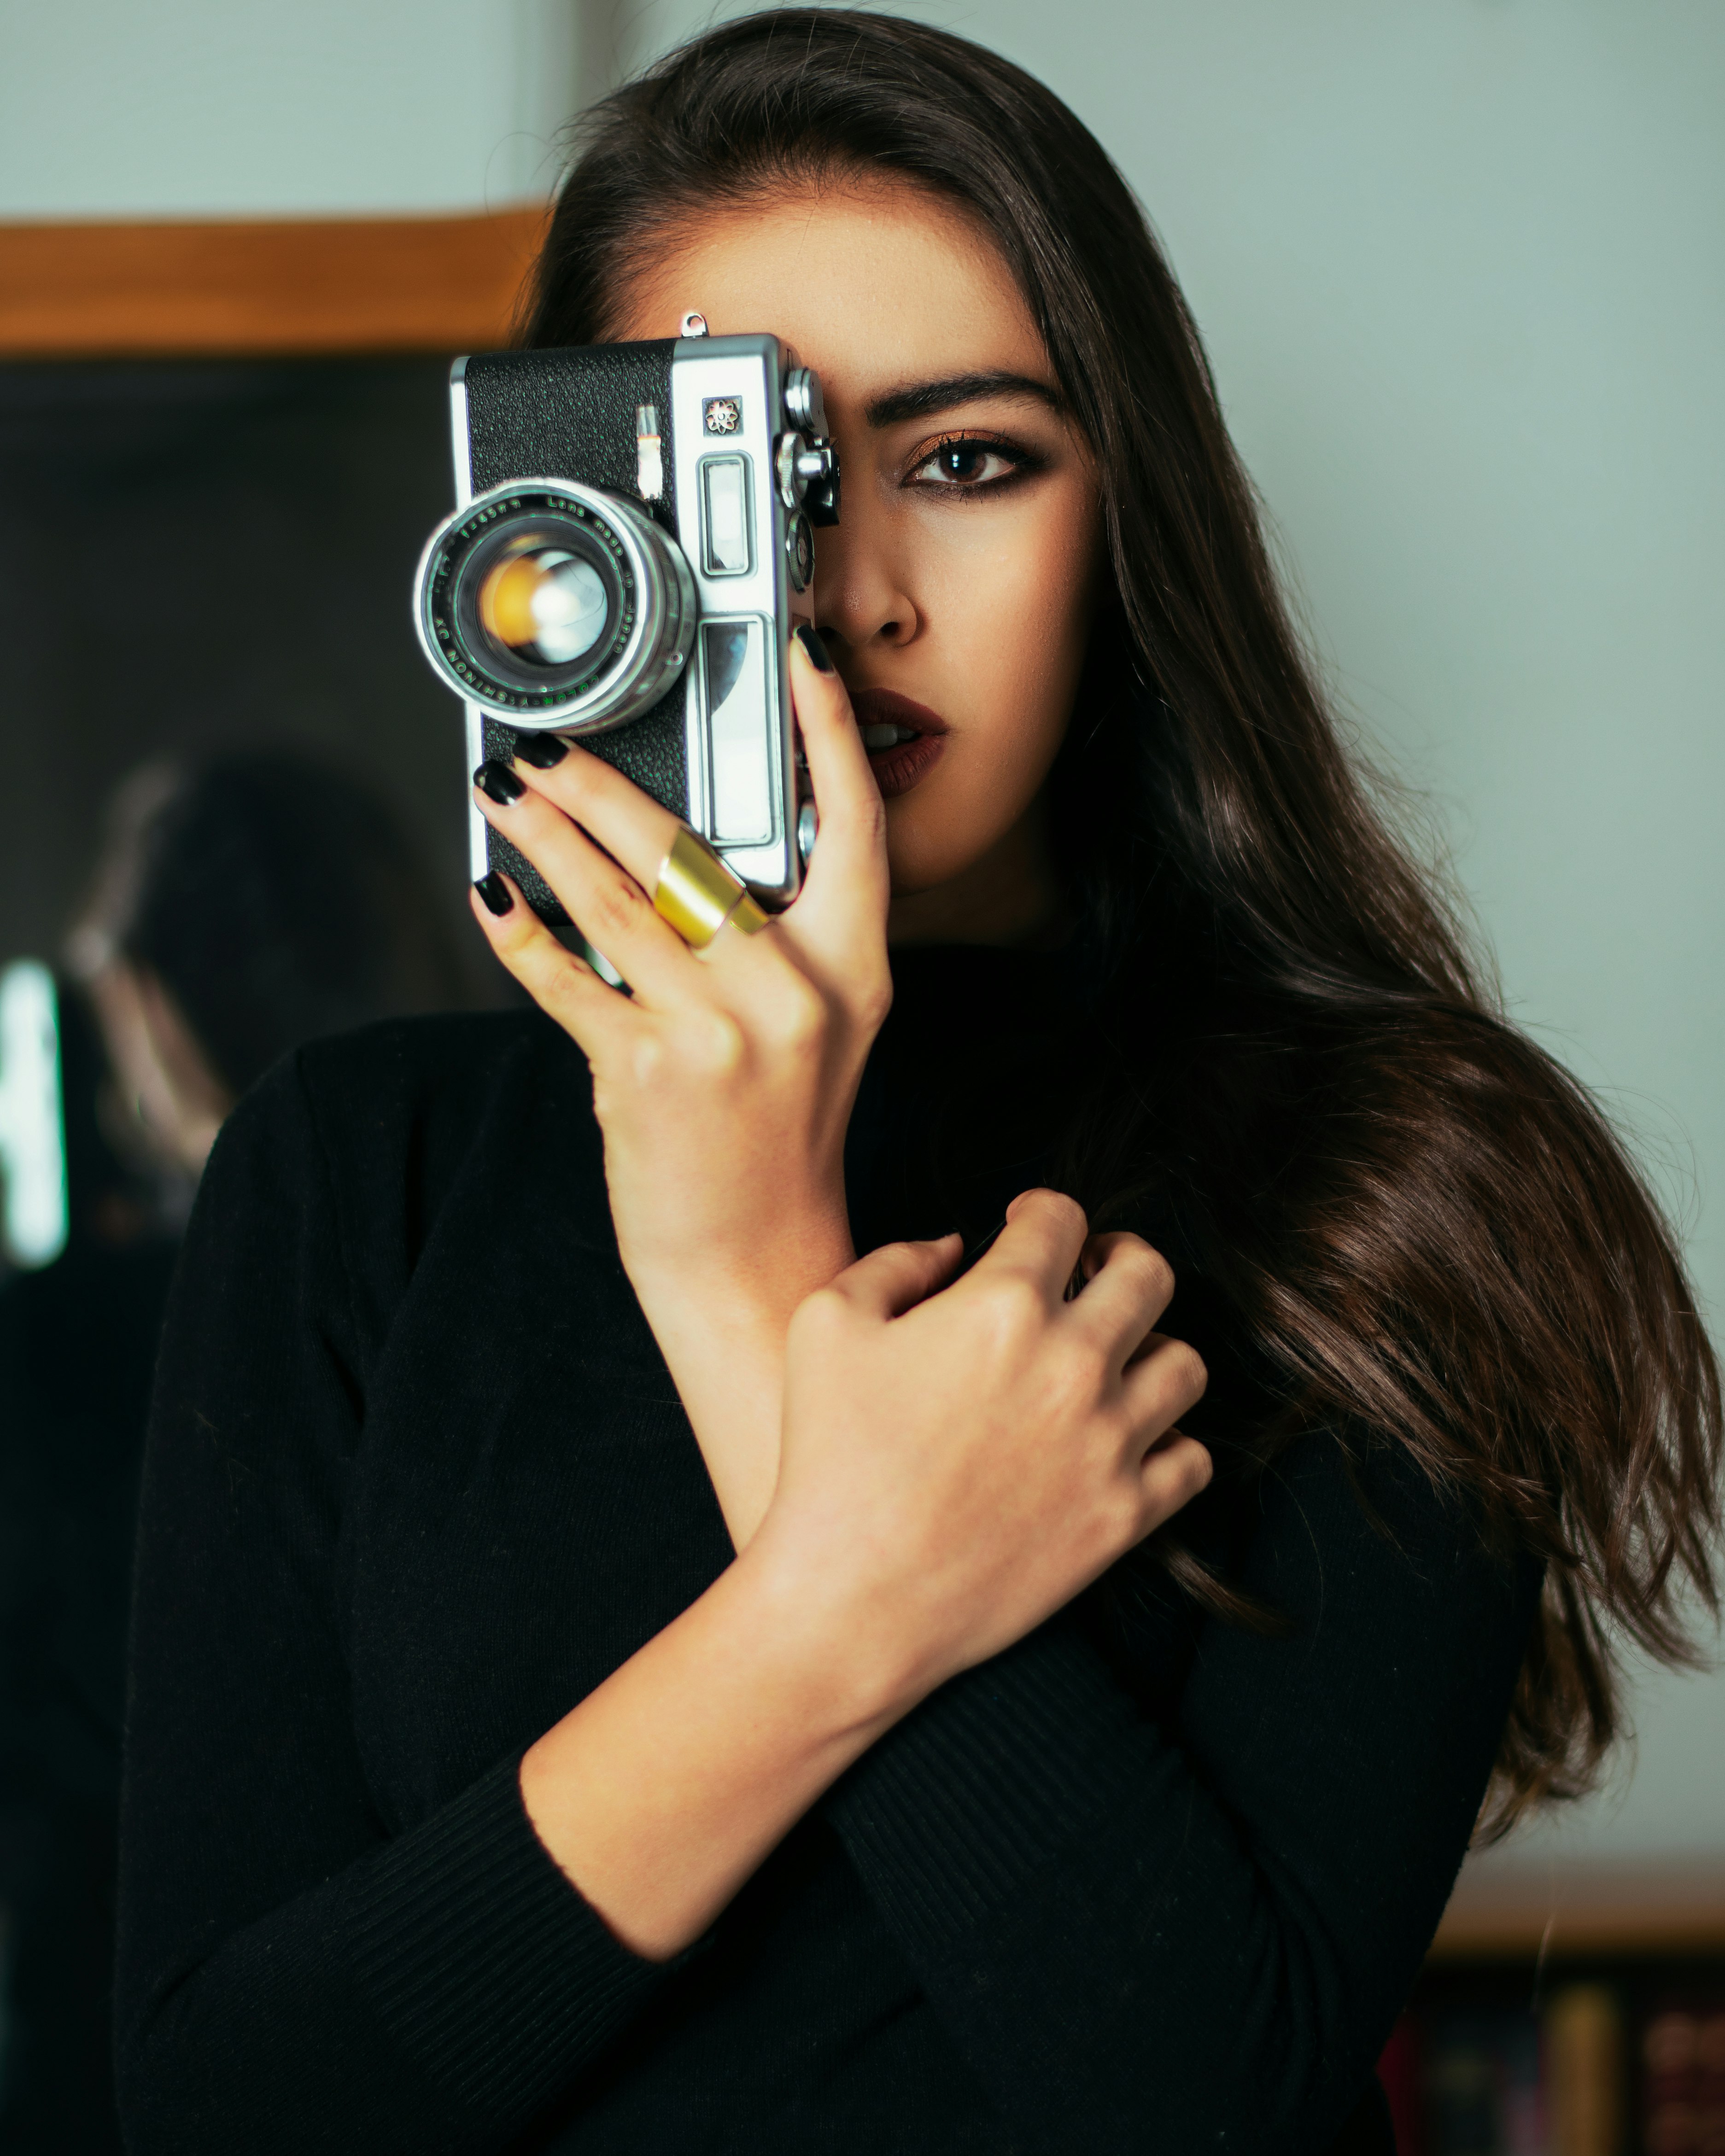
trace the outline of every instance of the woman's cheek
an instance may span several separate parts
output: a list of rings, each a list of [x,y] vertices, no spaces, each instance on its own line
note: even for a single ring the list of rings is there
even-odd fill
[[[942,660],[925,693],[954,727],[947,751],[922,785],[889,804],[889,846],[896,890],[926,889],[963,871],[1016,824],[1042,784],[1069,722],[1087,638],[1095,545],[1093,504],[1076,494],[1071,499],[1029,498],[1009,523],[978,511],[976,526],[964,530],[955,510],[937,562],[924,557],[918,576]]]
[[[1002,778],[1034,769],[1030,791],[1040,784],[1064,734],[1082,663],[1089,621],[1089,550],[1071,542],[1057,523],[1035,531],[1036,543],[1002,550],[972,600],[971,648],[980,655],[976,686],[987,693],[968,700],[976,725],[994,737],[990,745],[1002,762]]]

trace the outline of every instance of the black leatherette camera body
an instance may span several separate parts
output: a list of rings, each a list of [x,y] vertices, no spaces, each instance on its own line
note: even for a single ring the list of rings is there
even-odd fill
[[[636,444],[631,421],[637,407],[651,406],[668,415],[674,340],[567,351],[507,352],[470,357],[465,367],[470,494],[527,474],[574,476],[608,492],[635,499]],[[688,807],[685,675],[660,703],[627,726],[583,737],[582,746],[612,763],[656,798],[682,815]],[[536,910],[549,918],[566,917],[531,864],[488,826],[490,862],[516,878]],[[664,459],[664,494],[659,501],[639,505],[676,540],[675,458]],[[512,729],[487,715],[481,721],[482,757],[509,761],[514,754]]]

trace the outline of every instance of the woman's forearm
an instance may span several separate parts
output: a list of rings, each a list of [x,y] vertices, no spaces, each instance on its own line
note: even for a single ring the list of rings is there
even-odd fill
[[[823,1594],[758,1546],[742,1556],[704,1595],[530,1748],[520,1768],[522,1800],[537,1835],[552,1857],[624,1945],[649,1959],[667,1959],[698,1938],[799,1817],[839,1775],[916,1701],[915,1685],[894,1669],[839,1593]]]
[[[630,1277],[693,1428],[735,1548],[746,1548],[768,1512],[778,1478],[786,1337],[791,1317],[805,1297],[835,1278],[855,1256],[841,1190],[825,1203],[786,1207],[780,1233],[753,1254],[750,1267],[693,1265],[675,1275],[634,1265]]]

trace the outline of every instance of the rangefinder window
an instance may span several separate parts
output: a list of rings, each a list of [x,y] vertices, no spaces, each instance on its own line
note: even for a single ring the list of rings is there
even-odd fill
[[[742,456],[706,457],[701,461],[703,519],[703,568],[708,576],[748,575],[753,566],[748,516],[748,466]]]

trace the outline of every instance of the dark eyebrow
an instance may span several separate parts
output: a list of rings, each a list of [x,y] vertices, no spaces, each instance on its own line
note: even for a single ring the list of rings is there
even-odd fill
[[[981,372],[909,385],[871,399],[864,410],[869,426],[878,429],[943,412],[985,398],[1005,396],[1035,400],[1057,413],[1065,408],[1057,392],[1042,382],[1010,372]]]

